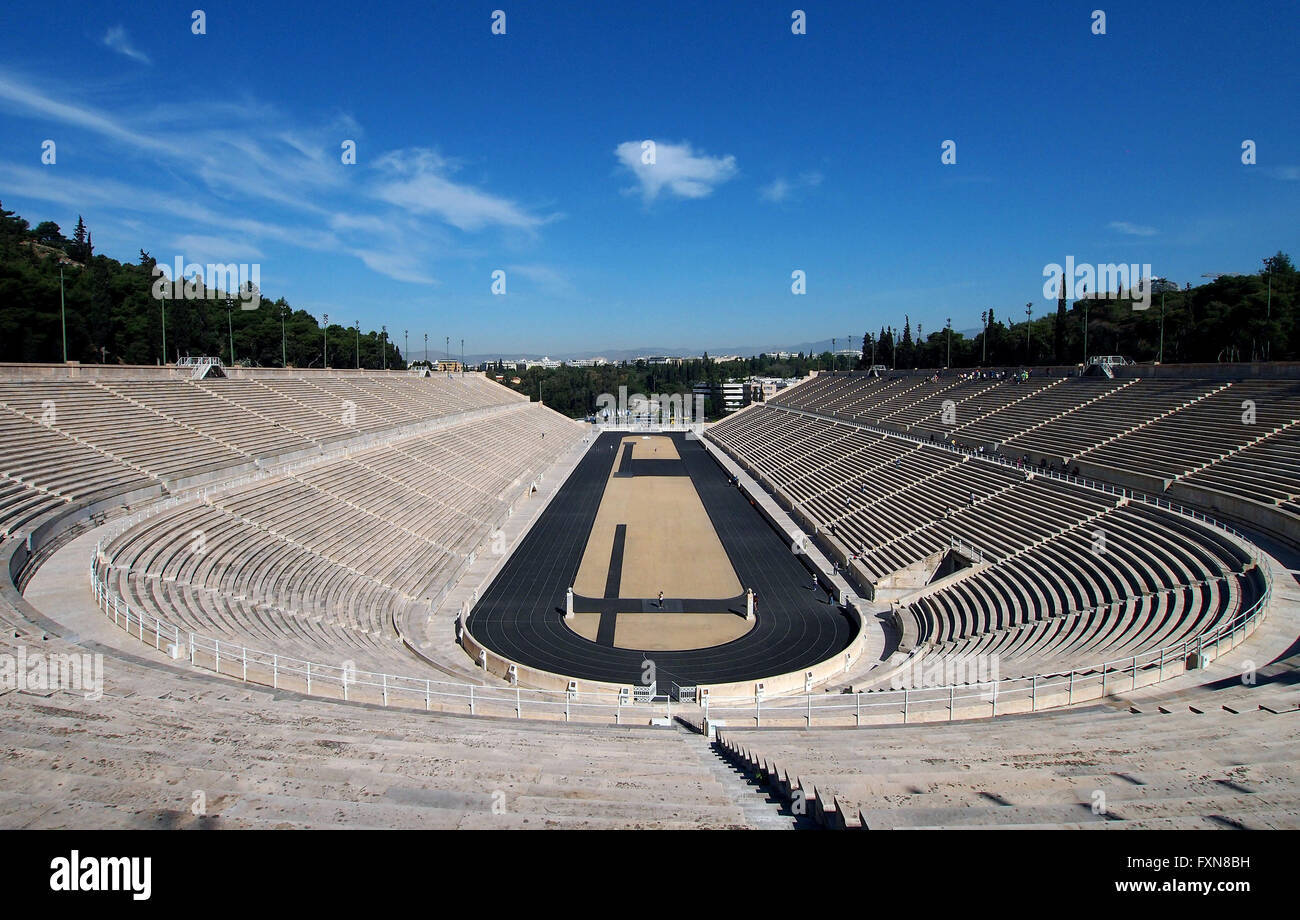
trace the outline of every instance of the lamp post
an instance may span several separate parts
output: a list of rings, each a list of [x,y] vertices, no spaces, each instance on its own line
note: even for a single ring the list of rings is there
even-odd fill
[[[359,320],[354,321],[356,333],[356,369],[359,370]]]
[[[380,345],[381,349],[382,361],[381,365],[382,369],[386,371],[386,325],[381,325],[381,340]]]
[[[1266,306],[1266,337],[1264,358],[1267,362],[1271,353],[1271,264],[1270,262],[1268,270],[1268,288]]]
[[[1161,307],[1159,331],[1159,341],[1157,363],[1163,363],[1163,343],[1165,316],[1165,296],[1169,286],[1169,282],[1163,278],[1159,280],[1161,297]]]
[[[328,313],[323,314],[324,326],[324,336],[323,359],[322,369],[328,368]]]
[[[982,354],[981,365],[987,365],[987,345],[988,329],[989,325],[988,320],[988,310],[984,310],[981,314],[982,321],[984,330],[982,338]]]
[[[61,311],[61,320],[63,351],[63,360],[66,365],[67,362],[66,328],[65,307],[64,288],[63,267],[60,262],[60,289]],[[165,359],[165,345],[164,347],[164,361]]]
[[[428,362],[428,349],[427,345],[428,339],[428,334],[426,331],[424,334],[424,346],[423,359],[427,366]]]
[[[465,339],[461,338],[461,375],[463,378],[465,369],[464,346],[464,340]]]
[[[1030,351],[1030,335],[1031,331],[1032,301],[1026,304],[1027,323],[1026,328],[1026,364],[1032,363]]]
[[[1084,363],[1086,367],[1088,358],[1088,331],[1089,327],[1088,314],[1089,305],[1086,285],[1081,288],[1081,298],[1084,303],[1084,329],[1083,327]]]
[[[946,368],[951,368],[951,317],[946,319],[947,333],[947,357]]]
[[[233,322],[232,318],[233,310],[233,301],[229,298],[225,300],[228,318],[228,330],[230,346],[231,362],[231,366],[234,366],[236,361],[233,342]]]
[[[403,361],[409,365],[409,330],[404,330],[404,342]]]
[[[285,324],[287,316],[289,312],[289,308],[286,303],[280,310],[282,327],[282,366],[287,368],[287,350]]]

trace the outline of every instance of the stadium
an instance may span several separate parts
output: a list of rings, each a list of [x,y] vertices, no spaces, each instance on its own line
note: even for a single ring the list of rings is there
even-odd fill
[[[11,842],[0,889],[61,898],[110,891],[168,904],[372,910],[443,884],[514,907],[520,866],[531,904],[567,908],[610,865],[636,864],[622,897],[673,885],[710,901],[794,887],[767,867],[898,891],[912,904],[1043,908],[1177,878],[1175,893],[1244,891],[1286,856],[1273,837],[1209,834],[1213,830],[1300,830],[1300,272],[1296,265],[1300,178],[1295,19],[1268,5],[957,3],[599,2],[488,4],[230,2],[204,9],[127,2],[26,4],[0,37],[0,828]],[[865,851],[826,831],[976,830],[966,835],[896,835]],[[720,837],[693,831],[796,831],[800,836]],[[598,832],[657,831],[618,848]]]
[[[1284,561],[1296,553],[1300,380],[1216,367],[1035,368],[1030,372],[821,373],[715,423],[678,426],[644,416],[597,424],[571,420],[476,373],[276,371],[198,362],[181,368],[6,366],[0,392],[4,429],[5,647],[14,660],[102,661],[100,687],[39,678],[5,688],[6,826],[153,826],[692,827],[1296,827],[1297,580]],[[205,816],[190,815],[190,788],[204,789]]]

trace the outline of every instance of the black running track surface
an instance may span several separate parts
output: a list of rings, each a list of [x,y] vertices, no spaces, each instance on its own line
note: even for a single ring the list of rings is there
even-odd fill
[[[615,449],[625,433],[609,432],[598,438],[471,612],[467,627],[481,643],[514,662],[578,678],[631,685],[640,683],[645,659],[653,661],[659,688],[753,680],[802,669],[846,649],[853,633],[849,616],[829,602],[825,590],[813,591],[813,576],[787,543],[728,477],[697,439],[671,433],[681,460],[633,460]],[[754,588],[759,598],[756,622],[748,634],[718,647],[681,651],[641,651],[611,647],[614,606],[599,599],[578,598],[576,611],[603,611],[597,642],[578,635],[564,624],[565,593],[575,579],[612,465],[618,461],[620,475],[689,475],[743,586]],[[664,612],[687,610],[705,615],[743,614],[743,596],[731,599],[702,601],[665,597]],[[658,598],[618,601],[619,610],[658,610]],[[615,584],[620,574],[611,570],[607,584]],[[616,548],[613,568],[622,565]]]

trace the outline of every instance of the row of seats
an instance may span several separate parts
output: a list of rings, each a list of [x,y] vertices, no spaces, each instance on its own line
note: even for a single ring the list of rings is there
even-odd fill
[[[162,513],[126,530],[102,548],[102,567],[113,591],[151,615],[200,634],[327,663],[348,658],[372,670],[410,669],[412,663],[399,644],[393,616],[407,604],[428,605],[447,587],[513,501],[545,469],[583,437],[580,427],[540,406],[521,404],[517,410],[401,438],[302,470],[282,474]]]
[[[1153,507],[963,453],[903,439],[783,407],[754,407],[710,428],[708,437],[742,460],[841,545],[861,576],[878,588],[884,577],[923,563],[932,575],[951,548],[963,547],[959,560],[976,551],[974,568],[959,562],[960,575],[945,586],[925,593],[899,612],[913,621],[917,641],[937,655],[996,652],[1025,674],[1046,666],[1068,670],[1113,653],[1136,654],[1203,634],[1247,609],[1262,593],[1250,555],[1230,538]]]
[[[1065,466],[1086,461],[1094,470],[1138,473],[1168,482],[1178,480],[1283,507],[1300,496],[1300,467],[1289,461],[1300,438],[1300,382],[1285,380],[1230,381],[1151,377],[1124,380],[1095,377],[1054,378],[1005,376],[979,372],[954,375],[873,377],[862,375],[822,375],[776,396],[770,405],[960,443],[1014,457],[1032,453]],[[1257,469],[1263,474],[1256,482],[1247,471]]]

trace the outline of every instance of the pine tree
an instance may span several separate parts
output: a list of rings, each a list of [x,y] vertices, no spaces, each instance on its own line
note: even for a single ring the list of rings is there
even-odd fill
[[[83,218],[79,215],[72,242],[68,253],[71,258],[83,263],[88,260],[87,237],[87,230]]]

